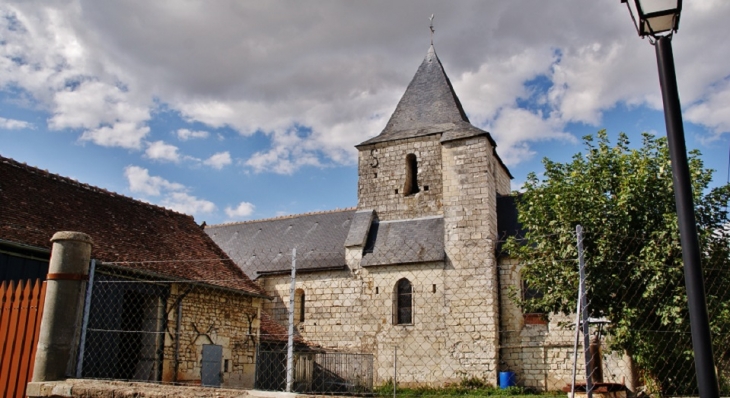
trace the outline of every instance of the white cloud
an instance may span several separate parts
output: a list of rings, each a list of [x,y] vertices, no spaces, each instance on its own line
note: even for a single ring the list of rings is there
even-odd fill
[[[509,166],[517,164],[534,156],[535,152],[530,149],[529,142],[556,140],[572,143],[578,142],[574,136],[564,131],[564,123],[560,120],[553,117],[545,117],[541,114],[518,108],[505,108],[499,113],[490,128],[498,145],[498,153],[505,164]]]
[[[85,131],[80,138],[81,141],[90,141],[100,146],[113,147],[119,147],[131,149],[141,149],[143,139],[150,131],[149,127],[145,126],[140,126],[133,123],[116,123],[110,127],[105,126]]]
[[[206,214],[212,213],[217,210],[214,203],[204,199],[200,199],[188,193],[188,188],[181,184],[169,181],[159,176],[150,176],[148,169],[137,166],[127,166],[124,173],[129,185],[130,192],[161,198],[157,200],[161,205],[182,213],[197,215],[205,213]]]
[[[175,133],[180,141],[186,141],[192,139],[203,139],[208,137],[209,133],[206,131],[192,131],[188,129],[178,129]]]
[[[217,209],[213,202],[206,200],[197,198],[184,192],[170,192],[161,202],[162,205],[178,212],[189,214],[199,214],[204,213],[208,214],[212,213]]]
[[[59,91],[54,94],[54,113],[49,122],[49,127],[53,129],[76,128],[93,128],[101,124],[109,124],[123,122],[141,123],[151,118],[147,107],[134,104],[130,94],[111,84],[98,81],[82,81],[78,86]]]
[[[158,176],[150,176],[147,169],[136,166],[127,166],[125,169],[125,176],[128,181],[130,190],[136,193],[140,193],[152,196],[158,196],[165,191],[182,191],[186,189],[182,184],[174,183],[168,181]]]
[[[146,156],[152,160],[156,160],[174,162],[180,162],[180,155],[176,146],[164,143],[163,141],[156,141],[148,144],[148,146],[145,152]]]
[[[533,95],[525,86],[525,82],[550,72],[551,66],[555,60],[555,56],[549,48],[527,48],[522,51],[506,58],[490,59],[480,65],[478,71],[468,71],[454,80],[455,90],[463,102],[480,105],[473,109],[467,109],[471,122],[478,125],[487,123],[493,119],[500,109],[507,106],[514,106],[517,98],[528,98]]]
[[[231,164],[232,160],[229,151],[217,153],[208,158],[203,163],[206,165],[219,170],[226,166]]]
[[[308,141],[298,135],[296,129],[283,133],[274,132],[273,137],[273,146],[270,150],[257,152],[252,155],[249,159],[245,161],[245,165],[253,168],[255,172],[270,171],[280,174],[292,174],[294,171],[303,166],[322,166],[315,151],[312,147],[312,141]]]
[[[727,111],[730,109],[730,78],[714,88],[708,93],[707,97],[690,106],[685,113],[687,120],[697,124],[708,126],[713,131],[716,139],[722,133],[730,132],[730,112]]]
[[[234,208],[228,207],[225,208],[225,212],[229,218],[234,219],[238,219],[247,217],[254,213],[255,206],[251,203],[247,202],[243,201],[245,202],[240,202],[238,206]]]
[[[603,113],[619,104],[661,106],[652,47],[634,34],[625,8],[615,2],[588,2],[577,0],[557,2],[489,2],[465,0],[463,7],[454,7],[447,2],[418,0],[386,3],[335,2],[319,7],[297,2],[281,7],[281,2],[220,2],[202,7],[200,3],[132,2],[4,2],[0,7],[0,90],[11,87],[28,94],[51,115],[47,123],[52,130],[78,129],[83,140],[106,146],[142,149],[158,107],[179,113],[186,121],[233,129],[244,136],[263,134],[269,141],[256,141],[255,154],[245,162],[256,172],[292,173],[306,165],[352,164],[357,160],[354,145],[380,132],[428,47],[424,21],[431,12],[437,14],[436,48],[468,114],[478,126],[519,128],[510,116],[523,99],[539,104],[545,115],[539,115],[532,103],[524,108],[535,116],[521,123],[534,125],[518,138],[499,143],[500,149],[511,146],[515,163],[531,155],[530,142],[540,138],[539,128],[546,128],[547,135],[560,140],[564,124],[572,122],[600,125]],[[674,39],[678,79],[688,118],[720,134],[730,129],[724,112],[726,90],[714,91],[727,76],[726,58],[730,50],[730,42],[716,39],[730,35],[730,26],[723,17],[730,14],[730,2],[722,0],[699,0],[686,3],[680,32]],[[182,141],[209,136],[206,131],[177,130],[175,135]],[[539,76],[545,85],[537,88],[525,84]],[[296,140],[287,136],[294,130],[301,131]],[[430,10],[422,15],[413,8]]]
[[[640,62],[652,64],[651,53],[646,48],[629,45],[624,42],[593,42],[585,45],[568,48],[552,67],[551,78],[553,84],[547,95],[548,100],[564,121],[581,122],[596,126],[600,124],[603,112],[621,102],[632,105],[646,103],[655,108],[662,106],[654,75],[656,72],[646,68],[639,68]],[[634,83],[627,84],[628,80]]]
[[[23,129],[32,129],[34,128],[33,124],[28,122],[19,120],[0,117],[0,129],[10,130]]]
[[[150,119],[151,97],[133,89],[134,80],[115,64],[109,63],[106,54],[95,49],[80,24],[80,9],[77,5],[58,3],[41,7],[36,4],[24,3],[10,3],[0,6],[0,35],[4,38],[0,50],[0,88],[13,87],[30,96],[49,112],[48,127],[54,130],[83,129],[80,139],[104,146],[119,146],[132,149],[140,149],[142,138],[150,131],[145,124]]]

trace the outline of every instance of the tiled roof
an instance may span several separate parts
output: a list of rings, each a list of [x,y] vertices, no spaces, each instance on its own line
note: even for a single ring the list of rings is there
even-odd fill
[[[393,221],[384,221],[372,223],[361,262],[362,266],[392,265],[439,261],[443,261],[445,257],[444,244],[444,217],[429,217],[425,218]]]
[[[241,268],[248,276],[254,279],[263,274],[288,272],[291,268],[291,254],[293,248],[297,247],[297,258],[296,267],[298,271],[311,271],[329,269],[344,269],[346,265],[344,243],[356,210],[347,209],[295,215],[276,218],[218,225],[206,226],[205,231]]]
[[[0,239],[43,248],[51,248],[50,239],[56,231],[75,231],[87,233],[93,239],[92,258],[106,262],[114,262],[127,268],[143,270],[178,278],[202,281],[259,295],[265,295],[264,291],[249,279],[194,221],[192,217],[85,184],[20,163],[0,156]]]
[[[261,311],[260,328],[261,332],[260,339],[263,342],[279,342],[286,343],[288,340],[288,329],[274,320],[268,313]],[[299,333],[295,330],[294,339],[295,343],[305,344],[306,343]]]

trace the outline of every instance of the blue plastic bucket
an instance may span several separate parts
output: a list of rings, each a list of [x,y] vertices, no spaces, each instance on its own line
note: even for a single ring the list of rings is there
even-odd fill
[[[516,377],[515,373],[510,371],[505,371],[507,372],[499,372],[499,386],[501,389],[505,389],[516,385]]]

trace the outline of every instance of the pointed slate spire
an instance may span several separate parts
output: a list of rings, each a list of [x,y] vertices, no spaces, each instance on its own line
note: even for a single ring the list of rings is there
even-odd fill
[[[418,128],[436,124],[469,121],[435,51],[431,45],[428,52],[396,108],[387,125],[385,130],[400,130]]]
[[[379,135],[364,142],[359,145],[366,145],[378,142],[409,138],[460,129],[478,130],[471,125],[434,49],[432,44],[424,59],[406,90],[385,128]],[[474,135],[476,131],[471,131],[469,135]],[[487,133],[479,130],[482,134]]]

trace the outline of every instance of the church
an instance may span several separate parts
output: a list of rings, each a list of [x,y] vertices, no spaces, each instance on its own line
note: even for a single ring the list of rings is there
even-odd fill
[[[432,44],[383,131],[358,145],[358,204],[353,208],[210,226],[204,230],[273,300],[263,303],[264,309],[283,325],[288,323],[292,261],[296,267],[294,317],[297,332],[304,340],[330,351],[372,354],[374,385],[381,385],[395,379],[399,385],[441,386],[474,377],[496,385],[499,372],[515,372],[518,385],[545,391],[563,388],[572,375],[574,330],[560,325],[568,319],[553,315],[549,321],[540,314],[523,314],[514,297],[522,292],[518,263],[500,251],[500,242],[507,236],[520,233],[510,183],[512,176],[496,151],[497,145],[490,133],[471,125]],[[606,381],[630,381],[621,355],[605,355]]]

